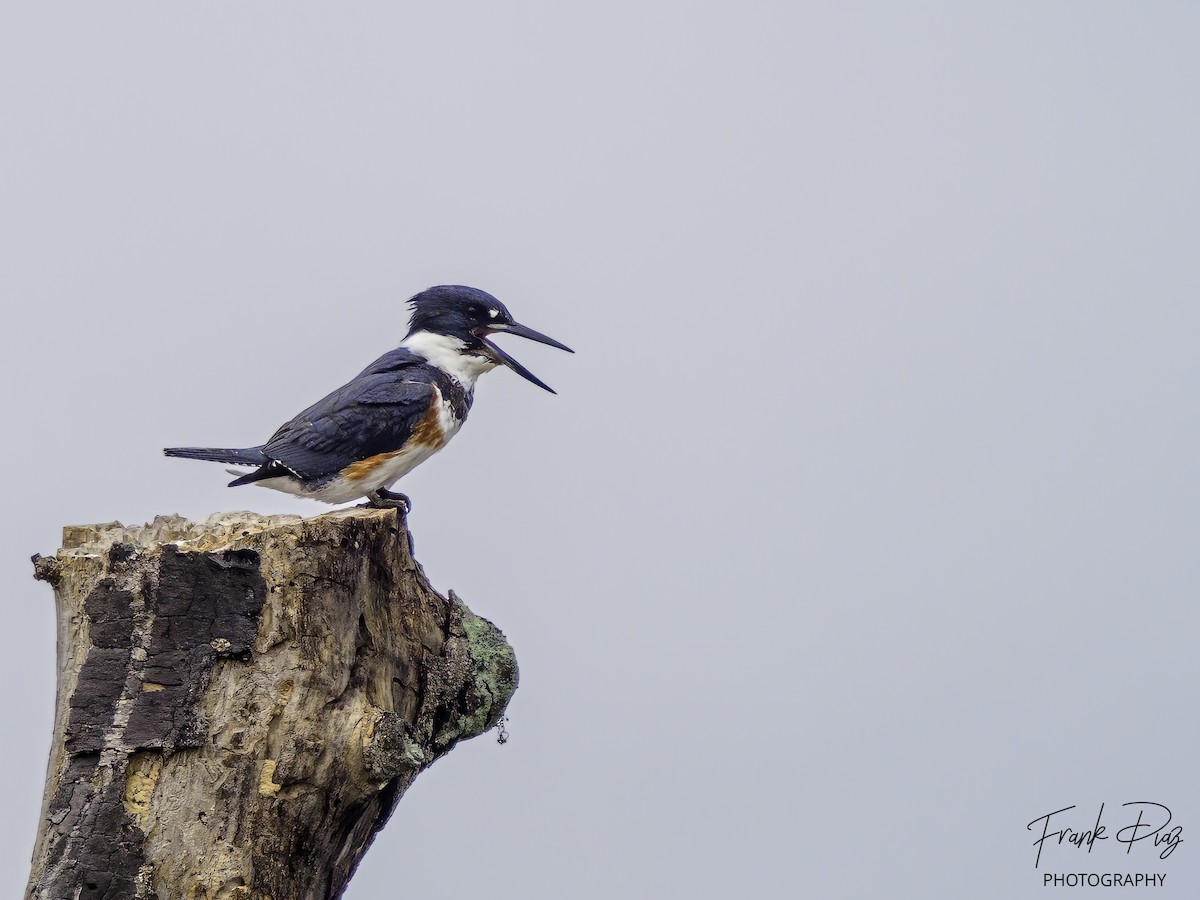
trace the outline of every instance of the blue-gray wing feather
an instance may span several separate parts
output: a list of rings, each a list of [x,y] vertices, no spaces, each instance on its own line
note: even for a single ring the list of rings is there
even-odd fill
[[[336,474],[354,462],[401,448],[411,435],[418,422],[427,414],[435,394],[433,386],[420,373],[421,358],[401,349],[387,354],[354,379],[285,423],[263,447],[263,452],[303,478],[312,479]]]

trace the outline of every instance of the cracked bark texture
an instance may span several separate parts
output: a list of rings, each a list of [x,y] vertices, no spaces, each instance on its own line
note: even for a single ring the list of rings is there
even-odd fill
[[[496,726],[518,682],[514,655],[499,629],[471,613],[451,591],[448,600],[434,591],[411,554],[408,531],[395,510],[351,509],[312,518],[231,513],[194,523],[172,515],[141,527],[110,525],[68,527],[56,557],[35,557],[35,575],[54,586],[58,626],[58,684],[54,734],[27,898],[33,900],[319,900],[340,897],[360,858],[416,775],[459,742]]]

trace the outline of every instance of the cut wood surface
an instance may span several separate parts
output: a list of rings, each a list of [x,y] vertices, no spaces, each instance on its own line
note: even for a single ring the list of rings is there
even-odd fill
[[[408,529],[395,510],[349,509],[311,518],[228,513],[197,523],[167,515],[139,528],[110,525],[67,527],[57,556],[35,558],[36,576],[54,586],[58,628],[57,706],[44,798],[27,897],[31,900],[295,900],[339,897],[362,856],[416,774],[458,743],[498,724],[517,683],[516,658],[498,628],[471,613],[454,595],[439,596],[411,555]]]

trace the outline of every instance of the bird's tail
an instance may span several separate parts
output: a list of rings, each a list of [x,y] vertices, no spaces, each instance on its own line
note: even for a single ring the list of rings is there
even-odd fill
[[[165,456],[219,462],[228,464],[251,465],[258,466],[269,462],[260,446],[248,448],[165,448],[164,452]]]

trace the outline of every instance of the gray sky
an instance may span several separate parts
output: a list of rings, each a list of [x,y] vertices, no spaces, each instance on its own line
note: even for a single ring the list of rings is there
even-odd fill
[[[222,5],[10,6],[0,36],[0,231],[8,486],[0,571],[8,593],[0,659],[9,708],[0,829],[0,894],[18,896],[27,874],[52,719],[54,636],[50,589],[32,581],[28,555],[58,547],[60,525],[232,509],[315,514],[325,508],[260,489],[227,490],[221,467],[161,458],[163,445],[252,445],[401,338],[406,297],[431,284],[460,281],[495,292],[520,320],[575,347],[576,356],[512,341],[512,352],[560,393],[554,398],[503,370],[481,380],[469,423],[448,449],[405,479],[418,554],[432,580],[502,626],[516,649],[522,673],[506,747],[487,737],[462,746],[419,779],[368,856],[348,896],[537,898],[1043,896],[1039,871],[1167,872],[1159,897],[1196,897],[1200,884],[1196,715],[1200,424],[1195,397],[1200,367],[1200,126],[1196,117],[1200,15],[1193,3],[736,3],[499,4]],[[1030,819],[1078,803],[1084,828],[1098,806],[1145,800],[1169,804],[1186,841],[1164,862],[1149,847],[1061,850],[1035,873]],[[447,838],[467,806],[475,828]]]

